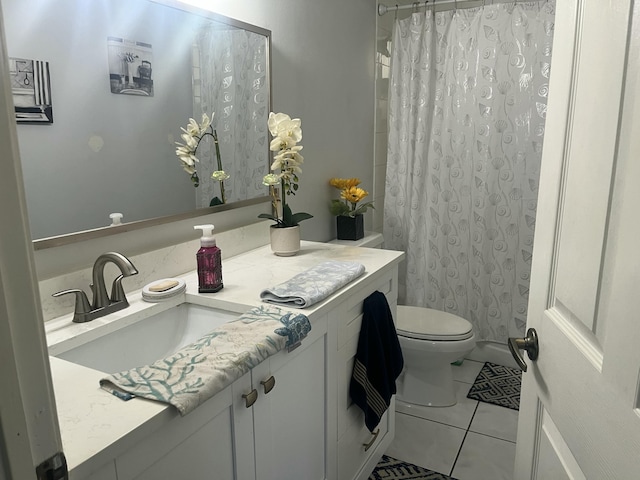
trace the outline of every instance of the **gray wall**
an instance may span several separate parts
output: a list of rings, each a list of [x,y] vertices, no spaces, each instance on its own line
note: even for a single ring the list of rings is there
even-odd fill
[[[192,4],[205,4],[219,13],[272,30],[273,65],[273,107],[275,111],[287,113],[302,120],[304,155],[305,160],[300,182],[300,192],[291,202],[293,212],[305,211],[314,215],[313,219],[303,222],[301,228],[303,239],[325,241],[335,237],[335,218],[328,213],[328,205],[331,198],[337,198],[336,191],[327,184],[330,177],[359,177],[367,191],[373,189],[373,159],[375,103],[374,76],[376,25],[376,0],[236,0],[232,2],[221,0],[190,0]]]
[[[273,109],[302,119],[305,164],[301,176],[299,193],[290,202],[293,212],[306,211],[315,217],[302,223],[302,237],[307,240],[327,241],[335,237],[335,219],[328,211],[329,200],[336,197],[336,191],[327,184],[330,177],[360,177],[364,188],[373,189],[374,110],[375,106],[374,73],[376,27],[376,2],[372,0],[322,0],[274,0],[267,2],[260,0],[202,0],[212,11],[271,30],[272,36]],[[144,235],[118,235],[107,237],[109,248],[128,254],[139,253],[183,240],[195,239],[198,235],[189,228],[166,225],[147,230]],[[76,269],[82,264],[89,266],[104,247],[104,242],[86,242],[73,248],[51,249],[35,252],[39,279],[64,270],[66,264]],[[256,208],[247,208],[224,213],[233,214],[232,225],[247,224],[256,221]],[[214,214],[205,221],[218,225],[217,218]],[[193,224],[204,223],[205,219],[194,219]],[[262,211],[268,211],[268,204],[264,204]]]
[[[39,238],[108,225],[110,212],[123,212],[127,222],[192,210],[195,206],[195,193],[187,175],[179,166],[173,141],[179,139],[180,129],[192,114],[192,83],[190,35],[183,35],[187,22],[184,14],[148,2],[63,0],[3,0],[8,55],[14,57],[48,61],[50,65],[54,123],[50,125],[17,125],[32,238]],[[153,49],[154,98],[111,94],[108,74],[107,35],[150,43]],[[104,142],[100,149],[89,146],[92,138]]]

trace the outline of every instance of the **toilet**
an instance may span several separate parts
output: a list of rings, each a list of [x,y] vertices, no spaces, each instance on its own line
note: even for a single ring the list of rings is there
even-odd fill
[[[472,351],[476,343],[471,322],[450,313],[427,308],[398,305],[397,309],[396,330],[404,357],[405,369],[399,380],[397,399],[409,404],[427,406],[450,406],[456,404],[456,400],[451,363],[461,360]]]

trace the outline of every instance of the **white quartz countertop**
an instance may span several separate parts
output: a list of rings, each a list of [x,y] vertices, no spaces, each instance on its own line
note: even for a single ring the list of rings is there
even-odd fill
[[[240,312],[244,312],[247,308],[263,304],[259,296],[261,291],[284,282],[301,272],[328,260],[353,261],[363,263],[366,273],[324,301],[299,311],[310,317],[325,310],[327,304],[345,292],[345,290],[365,281],[371,274],[386,266],[393,265],[399,262],[403,256],[403,252],[366,248],[352,247],[330,244],[303,241],[301,250],[297,255],[289,257],[278,257],[272,253],[269,246],[259,248],[223,261],[223,290],[215,294],[204,294],[200,295],[209,301],[197,301],[201,304]],[[197,292],[197,276],[195,272],[184,277],[187,281],[187,293]]]
[[[290,309],[306,314],[312,322],[331,307],[330,303],[348,297],[350,291],[382,269],[393,267],[402,260],[404,254],[400,252],[303,241],[300,253],[291,257],[275,257],[268,245],[224,260],[222,269],[224,289],[215,294],[199,294],[197,288],[197,275],[195,271],[179,276],[187,282],[186,292],[161,303],[149,303],[142,301],[140,291],[126,295],[131,305],[123,310],[84,324],[71,323],[72,313],[48,322],[45,326],[50,355],[54,355],[104,334],[185,302],[241,313],[262,303],[259,295],[262,290],[286,281],[297,274],[327,260],[357,261],[365,265],[365,274],[321,302],[304,309]],[[125,402],[99,388],[99,380],[106,374],[50,356],[53,381],[63,446],[72,478],[81,478],[111,459],[128,441],[138,441],[178,414],[174,407],[139,398]]]

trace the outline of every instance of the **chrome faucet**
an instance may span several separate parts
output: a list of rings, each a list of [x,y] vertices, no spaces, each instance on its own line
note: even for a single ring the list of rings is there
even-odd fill
[[[99,256],[96,260],[93,267],[91,288],[93,296],[93,301],[89,303],[86,293],[79,289],[71,289],[58,292],[51,295],[55,297],[67,294],[76,294],[73,322],[84,323],[125,308],[129,305],[122,284],[122,278],[137,274],[137,270],[128,258],[118,252],[108,252]],[[120,269],[121,273],[113,282],[110,298],[107,292],[104,277],[104,268],[107,263],[113,263]]]

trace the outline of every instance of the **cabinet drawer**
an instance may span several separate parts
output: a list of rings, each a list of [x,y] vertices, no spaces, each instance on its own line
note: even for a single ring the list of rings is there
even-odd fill
[[[384,293],[390,305],[395,305],[397,298],[397,274],[385,276],[373,284],[354,292],[352,296],[337,307],[334,313],[334,321],[336,321],[338,326],[338,335],[337,349],[340,350],[354,336],[359,334],[362,318],[362,309],[363,301],[376,290]]]
[[[388,420],[389,412],[385,413],[375,431],[379,429],[377,435],[372,434],[367,428],[364,423],[364,414],[355,405],[351,406],[359,412],[359,427],[355,427],[348,430],[344,436],[338,443],[338,480],[352,480],[372,454],[375,452],[377,447],[388,433],[389,429]],[[371,444],[365,452],[365,445]]]

